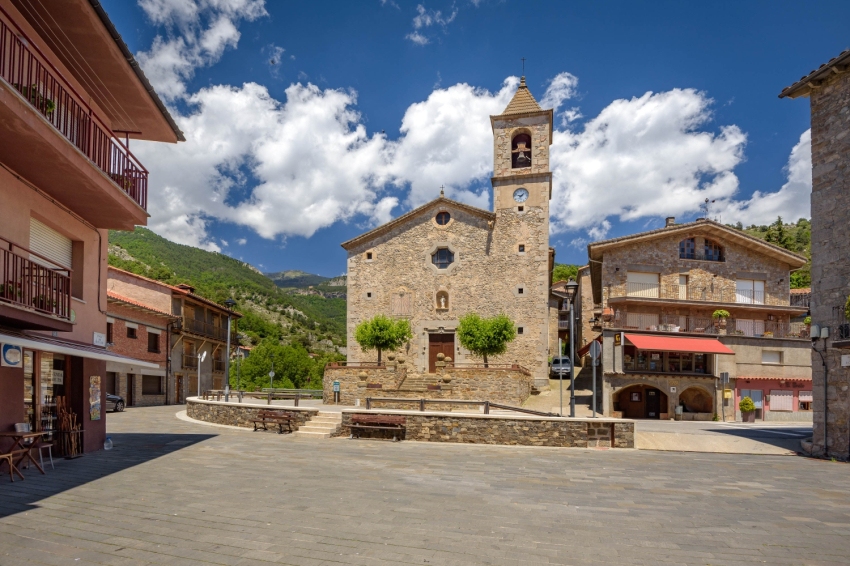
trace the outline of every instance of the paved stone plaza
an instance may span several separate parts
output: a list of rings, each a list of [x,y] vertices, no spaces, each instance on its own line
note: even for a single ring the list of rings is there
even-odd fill
[[[190,423],[174,418],[180,407],[150,407],[106,416],[115,448],[72,461],[61,461],[44,476],[25,469],[26,480],[13,483],[0,476],[0,565],[9,566],[28,564],[213,564],[236,565],[273,564],[454,564],[846,564],[850,546],[850,476],[847,465],[790,456],[758,456],[640,451],[479,446],[382,441],[312,440]]]

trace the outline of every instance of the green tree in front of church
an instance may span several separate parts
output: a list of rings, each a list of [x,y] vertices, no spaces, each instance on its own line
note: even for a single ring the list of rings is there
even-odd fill
[[[514,340],[517,334],[514,322],[504,313],[491,318],[482,318],[476,313],[469,313],[460,318],[457,331],[457,336],[460,344],[474,355],[481,356],[486,368],[488,364],[488,356],[503,354],[506,350],[508,343]]]
[[[412,338],[412,334],[409,321],[405,319],[394,320],[384,315],[377,315],[370,320],[364,321],[357,325],[355,329],[355,339],[364,351],[377,350],[379,364],[381,362],[382,351],[387,350],[393,351]]]

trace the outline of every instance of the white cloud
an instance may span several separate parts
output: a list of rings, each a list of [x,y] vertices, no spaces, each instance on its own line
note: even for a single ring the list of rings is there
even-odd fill
[[[555,233],[585,229],[593,239],[608,232],[610,216],[627,221],[643,217],[673,216],[696,210],[704,198],[720,199],[732,197],[738,189],[738,180],[732,170],[742,161],[746,135],[736,126],[723,126],[717,134],[698,129],[709,121],[711,100],[703,93],[690,89],[675,89],[662,93],[647,93],[640,97],[612,102],[595,118],[589,120],[581,131],[563,130],[555,132],[550,154],[555,185],[552,202],[552,229]]]
[[[187,95],[185,82],[192,78],[197,68],[210,65],[218,61],[226,48],[236,46],[240,36],[236,26],[242,20],[252,21],[267,14],[264,5],[264,0],[201,0],[194,2],[187,0],[139,0],[139,4],[151,21],[166,28],[166,36],[157,35],[150,49],[136,54],[139,61],[159,95],[169,103]]]
[[[731,201],[720,203],[716,206],[723,222],[730,223],[740,221],[746,225],[765,225],[774,222],[779,215],[786,221],[795,221],[800,218],[810,218],[810,212],[812,184],[811,129],[802,133],[798,142],[793,148],[789,156],[788,162],[784,169],[787,175],[787,182],[776,192],[767,192],[757,191],[747,201]]]
[[[246,245],[247,243],[247,239],[245,238],[240,238],[236,240],[236,243],[239,245]]]
[[[540,103],[543,108],[550,108],[557,112],[559,108],[564,101],[574,97],[578,83],[578,78],[567,72],[562,72],[557,75],[550,81],[548,86]]]
[[[459,12],[453,5],[451,14],[445,16],[442,11],[428,10],[424,5],[420,4],[416,6],[417,15],[412,19],[413,31],[404,37],[418,45],[426,45],[430,42],[430,38],[424,32],[433,26],[440,28],[445,33],[448,25],[453,22]]]

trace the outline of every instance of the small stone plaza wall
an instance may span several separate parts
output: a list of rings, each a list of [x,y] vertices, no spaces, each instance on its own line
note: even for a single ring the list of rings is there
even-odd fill
[[[572,419],[552,417],[488,415],[466,415],[437,412],[416,412],[389,410],[374,410],[368,411],[344,410],[342,425],[337,435],[346,436],[350,434],[351,417],[356,414],[405,416],[406,421],[404,438],[408,440],[480,444],[570,447],[584,448],[591,447],[634,448],[634,422],[608,419]],[[357,432],[362,438],[392,438],[393,431],[365,429]]]
[[[340,405],[364,405],[367,397],[386,397],[420,399],[439,399],[488,401],[520,407],[531,394],[533,377],[521,368],[444,367],[436,374],[408,374],[407,369],[390,364],[386,366],[327,366],[323,380],[323,399],[326,404],[333,403],[333,382],[340,382]],[[436,385],[422,386],[423,378]]]
[[[268,410],[283,410],[293,414],[294,418],[291,422],[293,432],[297,430],[318,413],[318,409],[288,406],[210,401],[189,397],[186,403],[186,412],[188,417],[198,420],[211,423],[250,428],[254,427],[252,421],[256,418],[259,411]]]

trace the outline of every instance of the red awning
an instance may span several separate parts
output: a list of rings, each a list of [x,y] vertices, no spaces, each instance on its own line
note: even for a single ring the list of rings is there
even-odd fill
[[[717,339],[661,336],[653,335],[632,334],[626,333],[625,338],[638,349],[647,350],[704,353],[730,355],[736,353],[721,343]]]
[[[589,353],[591,345],[594,340],[601,344],[602,344],[603,340],[602,339],[602,335],[599,335],[593,340],[592,340],[578,350],[577,355],[579,359],[585,356]]]

